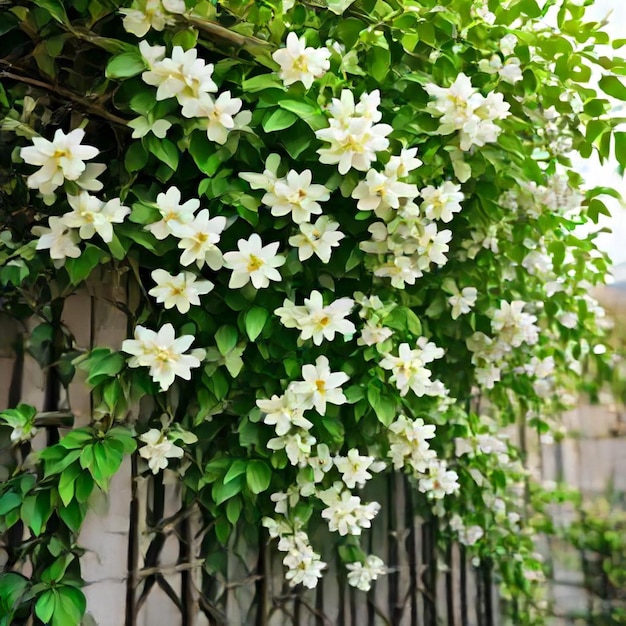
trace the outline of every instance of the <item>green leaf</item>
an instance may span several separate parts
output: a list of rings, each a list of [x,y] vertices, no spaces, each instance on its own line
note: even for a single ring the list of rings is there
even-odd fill
[[[219,352],[223,356],[225,356],[237,345],[238,333],[236,327],[226,325],[219,328],[215,334],[215,338]]]
[[[379,47],[373,47],[368,53],[368,68],[372,76],[379,82],[383,82],[386,77],[389,70],[390,69],[391,59],[389,50]]]
[[[243,92],[254,93],[268,89],[278,89],[282,91],[286,91],[281,81],[277,78],[275,74],[263,74],[243,81],[241,87]]]
[[[55,21],[64,24],[69,24],[68,16],[62,3],[57,0],[36,0],[34,3],[36,6],[46,10]]]
[[[55,611],[53,617],[52,626],[79,626],[86,609],[86,601],[83,593],[78,589],[69,585],[63,585],[56,588],[57,596]]]
[[[296,114],[290,111],[279,109],[274,109],[265,116],[262,123],[263,129],[268,133],[279,131],[290,127],[297,121],[298,117]]]
[[[145,167],[149,159],[149,155],[141,142],[138,141],[131,144],[124,157],[124,167],[130,173],[141,170]]]
[[[260,460],[253,460],[247,465],[246,472],[246,481],[249,489],[255,494],[259,494],[268,489],[271,481],[271,470],[265,462]]]
[[[77,285],[87,278],[93,270],[100,262],[102,254],[99,248],[93,245],[89,244],[78,258],[70,258],[66,259],[65,266],[70,278],[71,284]]]
[[[178,166],[180,154],[178,149],[174,143],[167,139],[161,139],[151,134],[143,138],[144,144],[152,154],[165,164],[171,169],[175,171]]]
[[[48,583],[60,581],[63,577],[68,566],[74,559],[74,555],[70,553],[66,553],[59,557],[48,567],[41,573],[41,580]]]
[[[255,341],[256,339],[261,333],[269,317],[269,313],[266,309],[257,306],[253,306],[246,312],[244,322],[245,329],[248,336],[251,341]]]
[[[614,135],[614,145],[615,157],[618,162],[622,167],[626,167],[626,132],[616,132]]]
[[[74,463],[62,472],[59,480],[58,491],[62,501],[65,506],[68,506],[74,496],[74,490],[75,482],[78,476],[82,471],[82,469],[78,463]]]
[[[94,431],[90,428],[81,428],[79,429],[75,429],[71,431],[64,437],[60,441],[58,445],[68,449],[82,448],[87,443],[92,441],[94,437]]]
[[[136,52],[127,52],[113,57],[108,63],[105,72],[106,77],[113,79],[128,78],[136,75],[147,69],[146,62],[138,51]]]
[[[76,500],[72,500],[67,506],[58,508],[58,513],[60,517],[72,532],[78,532],[84,519],[86,508],[85,504],[80,504]]]
[[[228,520],[231,524],[235,525],[239,519],[242,508],[242,503],[240,497],[234,497],[229,500],[226,506],[226,516]]]
[[[235,459],[225,475],[223,479],[224,484],[227,484],[235,478],[245,473],[247,465],[247,461],[242,459]]]
[[[56,599],[56,592],[53,590],[47,590],[37,600],[35,607],[35,612],[38,618],[45,624],[49,623],[55,609]]]
[[[393,421],[397,414],[396,403],[394,399],[383,394],[375,383],[371,383],[368,387],[367,394],[367,399],[370,405],[374,410],[379,421],[386,426],[389,426]]]
[[[620,100],[626,100],[626,87],[616,76],[606,75],[601,78],[598,83],[603,92],[611,96]]]
[[[12,492],[8,492],[0,497],[0,516],[6,515],[10,511],[16,508],[20,505],[22,501],[18,494]]]
[[[219,505],[240,493],[243,487],[243,476],[239,476],[225,484],[223,481],[219,481],[215,482],[212,488],[212,496],[215,504]]]

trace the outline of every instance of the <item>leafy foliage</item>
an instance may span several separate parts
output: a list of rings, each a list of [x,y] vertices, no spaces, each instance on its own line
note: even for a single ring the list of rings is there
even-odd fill
[[[420,515],[446,519],[450,537],[462,540],[477,559],[493,560],[517,625],[540,623],[541,572],[517,487],[526,479],[522,454],[501,432],[519,420],[548,433],[577,388],[585,360],[592,359],[601,376],[610,369],[610,358],[592,347],[604,333],[603,313],[588,292],[607,272],[607,259],[579,228],[608,212],[602,198],[616,192],[603,186],[585,189],[569,155],[623,158],[623,137],[610,113],[612,98],[626,100],[625,61],[597,54],[596,45],[609,42],[598,24],[585,21],[584,8],[568,0],[410,2],[370,0],[351,2],[167,2],[150,14],[141,3],[123,9],[116,3],[49,0],[0,8],[0,45],[10,53],[0,61],[1,128],[0,189],[6,228],[0,235],[0,281],[5,311],[17,318],[40,317],[27,347],[45,368],[54,364],[65,386],[80,368],[93,394],[93,425],[75,430],[37,456],[36,468],[20,467],[0,491],[0,522],[4,531],[21,522],[35,539],[23,546],[35,565],[31,580],[9,571],[0,577],[0,605],[9,616],[33,613],[46,624],[78,624],[85,607],[75,540],[94,488],[103,490],[139,438],[143,472],[176,471],[186,494],[212,522],[205,542],[208,563],[236,525],[265,525],[290,545],[334,516],[334,483],[347,495],[371,475],[357,465],[385,461],[413,475]],[[136,333],[117,351],[99,347],[81,355],[59,318],[64,302],[78,287],[102,277],[124,281],[126,294],[118,300]],[[368,586],[359,573],[365,566],[372,581],[383,572],[354,543],[378,509],[357,499],[358,525],[337,529],[351,584]],[[22,406],[1,415],[18,442],[32,436],[38,410]],[[267,403],[288,393],[299,398],[288,429],[281,434]],[[310,555],[310,576],[291,582],[314,586],[322,565],[306,539],[298,551]],[[311,369],[329,390],[325,399],[305,390]],[[129,416],[144,395],[152,399],[135,424]],[[296,194],[280,206],[279,183]],[[596,89],[588,85],[593,70],[603,73]],[[298,49],[301,61],[291,64],[286,51]],[[93,145],[107,168],[91,162]],[[345,128],[365,128],[357,142]],[[156,280],[164,270],[175,288]],[[558,31],[544,21],[554,13]],[[285,557],[289,575],[299,569]]]

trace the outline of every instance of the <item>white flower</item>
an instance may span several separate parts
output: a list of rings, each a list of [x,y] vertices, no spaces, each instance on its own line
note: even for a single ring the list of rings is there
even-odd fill
[[[86,191],[99,191],[103,188],[103,184],[96,178],[106,170],[106,165],[98,163],[87,163],[84,172],[74,182],[82,189]]]
[[[200,300],[199,296],[209,293],[214,287],[213,283],[207,280],[197,280],[197,278],[193,273],[185,271],[175,275],[170,275],[166,270],[158,269],[153,271],[151,275],[156,284],[148,293],[155,298],[158,303],[163,303],[166,309],[170,309],[176,307],[180,313],[187,313],[192,305],[200,305]]]
[[[330,196],[330,192],[325,186],[311,183],[313,174],[308,169],[299,174],[294,170],[290,170],[285,178],[277,180],[270,191],[263,196],[262,201],[266,206],[270,207],[273,216],[278,217],[290,214],[296,224],[310,221],[312,214],[320,214],[322,209],[319,203],[328,200]]]
[[[130,214],[130,209],[122,205],[119,199],[111,200],[105,203],[96,197],[90,195],[86,192],[82,192],[77,196],[68,195],[67,199],[73,211],[65,214],[62,218],[66,225],[72,228],[77,228],[81,239],[89,239],[98,233],[106,244],[113,240],[113,223],[122,223],[125,217]]]
[[[337,333],[350,336],[356,331],[355,325],[344,317],[350,313],[355,301],[349,298],[340,298],[325,306],[320,292],[314,290],[308,299],[304,299],[304,306],[297,306],[286,298],[283,306],[274,311],[281,319],[282,323],[289,328],[297,328],[301,331],[300,340],[312,339],[315,345],[320,345],[324,339],[332,341]]]
[[[333,466],[333,459],[330,454],[330,451],[327,445],[322,443],[316,446],[316,456],[311,456],[308,460],[308,464],[313,470],[313,479],[316,484],[323,480],[325,475]]]
[[[52,142],[42,137],[34,137],[32,146],[20,148],[20,156],[27,164],[41,166],[39,170],[28,177],[27,182],[28,187],[37,189],[44,195],[50,195],[67,180],[76,181],[86,169],[86,165],[84,161],[92,159],[100,153],[97,148],[81,144],[85,134],[83,129],[75,129],[66,135],[60,128],[55,133]]]
[[[464,194],[460,191],[461,187],[449,181],[447,181],[438,187],[428,186],[419,192],[424,201],[420,207],[428,219],[439,219],[446,223],[450,222],[453,218],[453,214],[461,211],[463,207],[459,204],[464,198]]]
[[[372,474],[367,470],[380,471],[385,468],[376,463],[374,456],[360,456],[358,449],[353,448],[349,450],[346,457],[336,456],[334,459],[334,463],[337,469],[342,476],[342,479],[346,486],[351,489],[356,487],[357,485],[362,488],[368,480],[372,478]]]
[[[259,235],[254,232],[248,240],[240,239],[238,243],[238,251],[227,252],[224,256],[225,267],[233,271],[229,283],[229,288],[237,288],[242,287],[251,281],[255,289],[267,288],[271,281],[281,281],[281,276],[276,268],[282,266],[285,262],[285,257],[277,254],[279,243],[275,242],[264,246]]]
[[[263,420],[265,424],[274,426],[277,436],[285,436],[293,427],[298,427],[308,431],[314,425],[303,416],[304,411],[299,402],[297,397],[290,391],[286,391],[282,396],[273,395],[270,399],[259,399],[255,402],[259,408],[265,415]]]
[[[139,449],[140,456],[148,461],[148,465],[153,474],[156,474],[167,467],[169,458],[182,458],[184,453],[183,449],[175,445],[160,431],[156,429],[151,429],[138,438],[146,445]]]
[[[177,226],[173,228],[175,235],[182,237],[177,246],[184,251],[181,255],[180,262],[183,266],[187,266],[195,262],[199,269],[206,263],[212,270],[217,271],[223,266],[224,260],[217,244],[220,240],[220,236],[226,225],[226,218],[222,216],[210,217],[208,209],[202,209],[192,221],[181,228]]]
[[[157,239],[161,240],[172,234],[179,233],[177,236],[182,236],[180,233],[187,232],[185,228],[193,219],[195,211],[199,208],[200,204],[199,199],[190,199],[181,205],[181,193],[179,189],[175,187],[170,187],[166,193],[159,193],[156,199],[156,206],[162,217],[160,221],[147,225],[145,228],[153,234]]]
[[[290,390],[299,395],[305,409],[314,408],[321,415],[325,415],[327,403],[338,405],[344,404],[347,400],[340,386],[349,380],[348,375],[343,372],[331,373],[328,358],[320,355],[316,360],[315,365],[309,364],[303,365],[302,374],[303,381],[291,383]]]
[[[241,98],[231,98],[230,90],[220,94],[215,100],[206,93],[199,101],[193,115],[185,114],[189,112],[189,106],[183,108],[183,115],[187,117],[193,117],[206,118],[207,122],[207,135],[208,139],[222,145],[226,142],[229,132],[235,128],[235,123],[234,118],[240,111],[243,104]]]
[[[421,269],[427,269],[430,263],[434,263],[439,266],[445,265],[448,259],[445,255],[449,250],[448,242],[452,239],[452,233],[449,229],[438,231],[435,223],[430,223],[425,226],[421,235],[418,240],[419,247],[418,250],[422,256],[421,263]]]
[[[502,129],[492,122],[496,120],[503,119],[509,115],[509,105],[504,100],[502,94],[491,92],[485,98],[474,89],[469,78],[461,72],[449,88],[442,88],[433,84],[426,85],[425,89],[430,95],[435,97],[436,101],[428,104],[428,108],[432,114],[441,118],[437,133],[447,135],[455,131],[459,131],[460,147],[461,151],[468,151],[473,145],[480,146],[496,141]],[[487,66],[482,69],[491,70]]]
[[[427,425],[421,417],[411,421],[405,415],[400,415],[389,427],[389,437],[390,449],[388,454],[397,470],[401,469],[408,464],[416,473],[425,473],[431,461],[436,458],[436,454],[430,447],[428,440],[434,438],[436,434],[436,429],[434,425]]]
[[[364,591],[370,591],[372,581],[376,581],[378,577],[386,574],[387,570],[382,560],[374,555],[368,555],[364,564],[360,562],[349,563],[345,565],[349,572],[348,577],[348,583],[352,586]]]
[[[376,324],[369,319],[361,330],[361,334],[357,341],[357,345],[366,346],[378,345],[382,343],[393,335],[393,331],[389,328],[382,326]]]
[[[279,75],[285,86],[288,86],[299,81],[308,89],[312,86],[314,80],[323,76],[330,67],[330,51],[325,48],[318,49],[306,46],[306,41],[304,36],[299,39],[294,32],[289,32],[286,41],[286,47],[275,51],[272,56],[273,60],[280,65]]]
[[[422,161],[416,157],[417,152],[417,148],[412,148],[408,149],[402,149],[400,155],[390,157],[389,161],[385,167],[385,174],[390,177],[394,177],[399,179],[407,176],[412,171],[418,168],[422,165]]]
[[[244,172],[239,174],[239,177],[248,182],[251,188],[257,190],[262,189],[269,193],[269,192],[273,192],[275,185],[279,179],[277,175],[277,171],[280,165],[280,156],[276,154],[270,154],[267,158],[265,164],[265,169],[262,174],[251,172]]]
[[[498,72],[501,79],[509,83],[514,84],[523,78],[521,67],[520,68],[521,63],[519,59],[515,57],[506,60],[503,66]]]
[[[380,362],[380,366],[386,369],[391,370],[393,374],[390,378],[390,382],[395,382],[401,396],[406,395],[410,389],[419,397],[426,395],[432,383],[430,379],[431,371],[424,367],[423,351],[420,349],[411,350],[410,346],[406,342],[399,345],[398,358],[390,354],[386,354],[384,359]]]
[[[315,588],[322,575],[321,571],[326,567],[326,563],[320,560],[320,555],[314,552],[310,547],[304,551],[299,547],[290,551],[288,555],[284,558],[283,563],[288,569],[285,575],[286,579],[292,587],[301,584],[310,589]]]
[[[312,446],[316,443],[316,439],[306,432],[292,432],[269,440],[267,444],[268,449],[273,450],[279,450],[284,449],[291,464],[295,466],[302,466],[306,465],[311,454]]]
[[[164,47],[152,47],[142,42],[139,49],[151,68],[142,73],[142,79],[148,84],[157,87],[156,99],[161,100],[176,97],[180,105],[185,108],[185,117],[195,117],[196,107],[202,94],[213,93],[217,91],[217,87],[212,79],[214,66],[210,64],[205,64],[204,60],[198,57],[196,48],[185,51],[181,46],[174,46],[171,58],[164,58],[165,51]]]
[[[362,117],[356,117],[349,120],[344,126],[333,125],[329,128],[316,131],[316,137],[331,144],[328,148],[321,148],[317,150],[320,157],[320,163],[327,164],[337,164],[339,173],[344,175],[352,168],[361,171],[367,171],[372,162],[376,160],[376,153],[388,149],[389,141],[386,137],[391,133],[392,127],[386,124],[377,124],[373,125],[369,119]]]
[[[329,489],[318,493],[318,497],[328,506],[322,512],[321,517],[328,520],[328,527],[331,532],[337,532],[341,535],[360,535],[363,528],[370,528],[372,520],[380,509],[380,505],[374,502],[363,505],[359,497],[354,495],[349,491],[336,484]]]
[[[459,534],[459,541],[463,544],[469,546],[473,545],[480,539],[484,536],[484,530],[480,526],[474,525],[462,530]]]
[[[139,37],[143,37],[151,28],[158,31],[163,31],[166,25],[172,25],[176,22],[167,12],[179,14],[186,12],[186,7],[183,0],[134,0],[133,5],[129,8],[122,8],[118,11],[124,15],[123,23],[125,30]]]
[[[499,310],[494,310],[491,314],[493,331],[498,333],[500,340],[512,347],[519,347],[523,342],[533,346],[538,340],[539,328],[533,323],[537,320],[536,316],[522,312],[526,304],[522,301],[514,301],[510,303],[505,301],[501,301]]]
[[[418,193],[417,186],[397,181],[395,177],[371,169],[367,172],[365,180],[359,182],[352,193],[352,198],[358,199],[357,209],[367,211],[390,207],[396,209],[400,208],[400,198],[407,198],[411,199],[417,197]]]
[[[452,319],[456,319],[463,314],[469,313],[476,302],[477,298],[477,289],[473,287],[466,287],[459,291],[455,284],[454,286],[453,284],[454,294],[448,298],[448,303],[451,305],[452,309],[451,315]]]
[[[128,362],[130,367],[149,367],[149,373],[153,380],[158,383],[164,392],[173,384],[176,375],[188,381],[191,377],[191,369],[199,367],[201,362],[198,356],[203,355],[203,351],[194,351],[190,354],[184,354],[189,348],[194,340],[193,335],[186,335],[176,338],[172,324],[167,323],[157,332],[151,330],[140,325],[135,328],[134,339],[123,340],[122,350],[132,355]]]
[[[420,478],[418,485],[419,490],[434,499],[442,499],[445,495],[454,494],[459,490],[458,476],[456,472],[452,470],[448,470],[444,461],[433,460],[429,465],[428,470],[428,476]]]
[[[49,227],[37,227],[33,228],[33,233],[39,236],[36,247],[37,250],[42,250],[49,249],[51,259],[63,261],[67,258],[78,258],[81,254],[80,248],[76,245],[79,240],[78,233],[70,229],[61,217],[49,217]]]
[[[290,245],[298,248],[298,256],[301,261],[307,260],[314,254],[318,256],[324,263],[329,263],[332,252],[332,248],[339,246],[339,242],[346,236],[338,230],[339,224],[326,216],[320,216],[314,224],[302,223],[299,225],[300,233],[289,238],[288,242]]]
[[[508,56],[512,55],[517,44],[517,36],[513,34],[508,34],[501,39],[499,43],[500,50],[504,56]]]
[[[150,132],[160,139],[164,139],[168,131],[173,124],[165,119],[152,120],[150,115],[149,117],[140,116],[128,122],[128,126],[134,130],[131,137],[136,139],[141,138],[149,134]]]

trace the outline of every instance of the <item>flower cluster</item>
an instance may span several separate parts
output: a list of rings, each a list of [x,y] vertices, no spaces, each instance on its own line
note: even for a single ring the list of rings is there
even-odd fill
[[[355,325],[350,321],[345,319],[354,306],[354,301],[349,298],[340,298],[325,306],[322,295],[319,291],[313,291],[309,298],[304,298],[304,306],[297,306],[290,299],[285,299],[283,306],[275,310],[275,314],[279,316],[282,324],[288,328],[296,328],[301,331],[300,340],[312,339],[315,345],[319,345],[325,340],[332,341],[337,333],[347,336],[353,335],[356,330]]]
[[[465,151],[470,150],[472,146],[480,147],[496,141],[502,129],[494,122],[506,118],[509,114],[509,104],[505,102],[501,93],[491,92],[486,97],[481,95],[472,85],[470,78],[461,72],[449,88],[440,87],[434,84],[428,84],[425,88],[430,96],[436,98],[428,106],[433,115],[440,118],[440,125],[437,132],[443,135],[448,135],[459,130],[460,150]]]
[[[378,123],[383,118],[378,108],[380,101],[380,92],[362,93],[359,101],[356,105],[352,91],[343,89],[340,98],[333,98],[328,110],[331,116],[329,121],[330,127],[316,131],[316,137],[324,142],[328,142],[331,146],[318,149],[320,163],[337,165],[340,174],[345,174],[352,168],[361,171],[367,171],[376,158],[376,153],[387,150],[389,143],[387,137],[393,129],[389,124]]]
[[[185,354],[193,342],[195,337],[188,335],[184,335],[177,338],[173,326],[169,323],[162,326],[158,332],[153,331],[140,325],[136,326],[134,333],[134,339],[126,339],[122,344],[122,350],[132,355],[128,362],[130,367],[148,367],[150,375],[154,381],[159,383],[161,390],[165,391],[172,385],[176,376],[189,380],[191,376],[191,369],[199,367],[205,351],[201,349],[194,350],[189,354]]]
[[[472,362],[477,366],[475,372],[476,378],[480,385],[490,390],[500,380],[502,368],[508,356],[514,348],[518,348],[523,344],[530,346],[536,344],[539,338],[539,329],[535,324],[537,317],[524,311],[526,304],[522,301],[515,301],[511,302],[501,301],[499,309],[493,310],[491,314],[491,326],[496,338],[491,338],[480,332],[474,333],[467,341],[467,345],[472,354]]]
[[[338,230],[339,224],[326,215],[321,215],[322,209],[320,202],[326,202],[330,197],[330,191],[323,185],[312,183],[312,174],[309,169],[299,173],[291,169],[285,176],[279,177],[280,157],[273,153],[267,159],[263,173],[243,172],[238,175],[248,183],[253,190],[265,190],[261,202],[270,208],[271,214],[276,217],[289,216],[299,228],[298,233],[289,238],[289,244],[298,249],[299,260],[304,261],[315,255],[325,263],[329,263],[333,248],[337,247],[345,235]],[[319,215],[315,222],[311,223],[312,215]]]
[[[36,250],[49,250],[51,259],[61,266],[67,258],[78,258],[81,254],[79,241],[92,239],[97,233],[104,243],[110,243],[114,236],[113,225],[122,223],[130,213],[130,209],[122,204],[119,198],[104,201],[88,192],[102,190],[102,184],[95,179],[105,169],[105,165],[84,163],[99,154],[97,147],[82,145],[85,132],[77,128],[66,135],[62,130],[57,130],[51,142],[41,137],[33,137],[33,145],[21,148],[20,156],[28,164],[41,166],[39,170],[28,177],[27,183],[30,188],[38,189],[46,203],[50,204],[56,200],[56,190],[67,182],[74,185],[67,194],[67,201],[71,210],[58,217],[50,216],[47,227],[40,226],[33,228],[33,233],[39,236]]]
[[[149,85],[157,87],[156,97],[158,101],[175,98],[181,107],[181,115],[185,118],[194,118],[206,130],[209,140],[222,144],[226,143],[229,134],[233,129],[244,129],[251,119],[251,112],[241,110],[243,104],[241,98],[233,98],[229,91],[222,92],[215,98],[211,95],[217,92],[218,88],[212,78],[215,66],[206,63],[199,57],[195,48],[185,51],[181,46],[174,46],[170,57],[166,57],[166,49],[162,46],[151,46],[143,40],[139,45],[142,56],[150,68],[142,74],[143,80]]]
[[[123,23],[125,30],[139,37],[143,37],[151,29],[158,31],[163,31],[166,27],[175,24],[176,16],[186,13],[186,8],[184,0],[134,0],[130,8],[123,8],[119,10],[124,16]]]

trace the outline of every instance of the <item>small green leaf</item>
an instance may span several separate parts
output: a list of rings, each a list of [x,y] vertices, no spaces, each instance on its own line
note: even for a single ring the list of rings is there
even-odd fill
[[[260,460],[253,460],[247,465],[246,472],[246,481],[249,489],[255,494],[259,494],[268,489],[271,481],[271,470],[265,462]]]
[[[212,496],[215,504],[219,505],[238,494],[243,489],[243,476],[239,476],[225,484],[223,481],[219,481],[215,482],[212,488]]]
[[[49,623],[55,609],[56,597],[56,592],[53,590],[47,590],[38,599],[35,605],[35,612],[38,618],[45,624]]]
[[[99,264],[102,257],[102,252],[94,245],[88,244],[82,254],[77,258],[68,258],[65,263],[65,267],[69,275],[72,284],[77,285],[87,278],[91,273],[95,267]]]
[[[266,309],[256,306],[252,306],[246,313],[244,323],[246,332],[250,340],[253,341],[260,335],[269,317],[269,313]]]
[[[240,497],[236,497],[229,500],[226,506],[226,516],[228,520],[232,525],[236,524],[240,516],[242,508],[242,503]]]
[[[265,132],[270,133],[286,129],[292,126],[297,121],[298,117],[296,114],[290,111],[279,109],[275,109],[267,114],[263,120],[262,125]]]
[[[107,78],[117,79],[135,76],[143,71],[147,68],[145,61],[139,52],[128,52],[115,56],[108,62],[105,73]]]
[[[0,516],[6,515],[10,511],[16,508],[20,505],[22,501],[20,497],[16,493],[12,492],[8,492],[0,497]]]
[[[226,355],[237,345],[238,333],[236,327],[226,325],[219,328],[216,333],[215,336],[216,343],[219,351],[222,356]]]
[[[167,139],[161,139],[151,134],[143,138],[144,144],[150,152],[171,169],[175,171],[178,166],[180,154],[178,149],[174,143]]]
[[[616,76],[606,75],[601,78],[598,83],[603,92],[611,96],[620,100],[626,100],[626,87]]]
[[[367,399],[370,405],[374,410],[379,421],[386,426],[389,426],[395,418],[397,413],[396,404],[392,398],[382,394],[382,393],[376,384],[370,384],[367,391]]]
[[[247,465],[247,461],[240,459],[235,459],[229,469],[225,475],[223,479],[224,485],[231,481],[235,478],[245,473]]]

